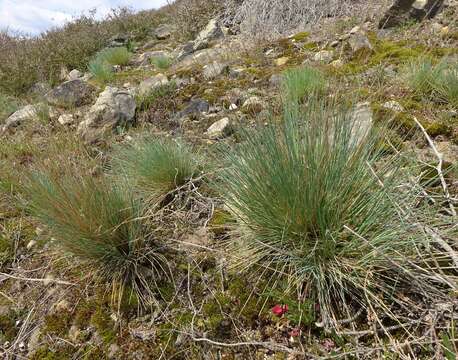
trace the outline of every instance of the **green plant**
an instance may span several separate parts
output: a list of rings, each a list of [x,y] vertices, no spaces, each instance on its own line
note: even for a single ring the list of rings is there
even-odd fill
[[[421,95],[431,95],[434,89],[433,85],[435,80],[440,74],[442,70],[442,66],[435,66],[430,59],[426,58],[421,58],[413,62],[409,63],[404,71],[407,84],[417,93]]]
[[[323,93],[326,87],[326,82],[323,74],[318,70],[311,67],[304,66],[302,67],[291,69],[284,72],[282,84],[283,88],[283,93],[286,99],[284,100],[288,103],[292,103],[297,104],[304,100],[305,97],[315,94],[319,95]]]
[[[86,175],[69,174],[63,177],[55,170],[38,173],[31,173],[23,189],[30,200],[28,207],[37,218],[48,227],[57,244],[65,252],[78,258],[93,271],[95,277],[111,284],[114,303],[121,299],[125,288],[129,287],[137,291],[146,303],[152,294],[150,284],[156,282],[160,268],[161,256],[145,234],[145,229],[139,220],[142,210],[138,202],[134,201],[130,192],[121,186],[110,183],[104,178],[97,179]]]
[[[18,101],[11,97],[4,94],[0,93],[0,122],[5,119],[11,114],[16,111],[19,107]]]
[[[95,58],[89,62],[88,69],[98,82],[103,83],[105,83],[113,79],[114,77],[113,69],[111,65],[105,62],[98,58]]]
[[[107,48],[101,51],[96,55],[100,62],[103,62],[112,65],[123,65],[121,66],[127,65],[130,59],[131,54],[126,47],[115,47],[113,48]]]
[[[128,182],[132,183],[135,188],[142,194],[144,198],[155,201],[161,201],[165,196],[178,187],[182,186],[198,172],[198,163],[195,158],[195,156],[187,145],[168,139],[158,139],[149,140],[145,139],[141,139],[129,146],[119,148],[115,157],[114,165],[116,172],[122,174]]]
[[[439,76],[434,79],[433,84],[434,91],[441,100],[447,102],[453,106],[458,108],[458,61],[453,63],[445,63],[442,70],[439,75]]]
[[[165,70],[169,68],[170,67],[172,63],[172,59],[170,57],[166,56],[156,56],[158,57],[153,57],[151,60],[151,64],[161,70]]]
[[[234,229],[236,238],[228,242],[228,253],[235,269],[270,274],[272,283],[282,283],[282,288],[294,289],[316,304],[324,326],[338,327],[337,318],[350,316],[352,306],[376,309],[385,315],[399,321],[391,310],[393,305],[406,305],[402,288],[407,287],[410,293],[423,293],[426,288],[431,296],[438,294],[420,268],[422,250],[427,240],[420,229],[408,221],[409,215],[415,210],[410,191],[399,191],[397,187],[404,182],[403,165],[396,156],[388,157],[378,145],[385,133],[377,128],[369,129],[355,119],[350,107],[310,101],[306,108],[289,114],[282,122],[248,134],[236,150],[222,153],[228,166],[221,174],[217,188],[238,224]],[[252,271],[260,266],[265,270]]]

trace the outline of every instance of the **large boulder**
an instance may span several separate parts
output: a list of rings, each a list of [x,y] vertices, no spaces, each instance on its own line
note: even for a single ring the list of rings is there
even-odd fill
[[[136,105],[135,99],[130,92],[113,87],[107,86],[105,90],[100,94],[96,102],[85,116],[83,121],[78,125],[78,133],[88,139],[92,140],[100,135],[103,135],[106,131],[110,131],[119,126],[123,126],[127,124],[132,123],[135,117]]]
[[[420,21],[426,18],[430,18],[434,17],[444,4],[444,0],[395,0],[382,18],[379,23],[379,28],[388,28],[397,26],[409,20],[415,20]]]
[[[95,91],[94,87],[86,82],[80,79],[76,79],[74,80],[68,81],[56,87],[46,94],[46,99],[49,104],[58,107],[78,107],[89,103],[90,102]]]

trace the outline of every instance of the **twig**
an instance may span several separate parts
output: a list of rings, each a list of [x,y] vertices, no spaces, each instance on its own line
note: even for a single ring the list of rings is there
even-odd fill
[[[49,279],[28,278],[24,278],[8,274],[4,273],[0,273],[0,276],[5,276],[5,277],[17,280],[35,282],[41,282],[45,283],[48,282],[52,282],[58,284],[65,285],[69,285],[73,286],[76,284],[68,282],[56,279],[49,278]]]
[[[438,160],[438,163],[436,167],[436,170],[440,179],[443,191],[446,199],[449,205],[451,213],[456,218],[457,214],[452,202],[450,194],[442,171],[443,161],[443,156],[437,149],[433,141],[425,129],[419,121],[413,116],[414,121],[421,130],[426,138],[428,143],[436,156]]]
[[[458,253],[444,240],[433,230],[427,226],[423,226],[424,230],[445,250],[446,250],[452,259],[454,263],[456,268],[458,269]]]

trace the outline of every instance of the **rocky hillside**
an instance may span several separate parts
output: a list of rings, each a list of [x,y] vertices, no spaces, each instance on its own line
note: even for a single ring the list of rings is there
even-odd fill
[[[294,23],[291,31],[267,33],[244,18],[251,1],[233,1],[226,10],[216,4],[196,21],[206,23],[186,35],[171,15],[182,16],[188,4],[187,27],[193,24],[191,2],[178,2],[179,8],[156,13],[146,28],[136,21],[134,31],[111,34],[98,25],[102,47],[86,48],[74,70],[50,60],[51,67],[33,67],[50,78],[19,86],[3,69],[0,75],[0,167],[0,355],[6,359],[453,359],[458,357],[458,2],[400,0],[384,5],[343,7],[306,24]],[[75,39],[84,26],[73,28]]]

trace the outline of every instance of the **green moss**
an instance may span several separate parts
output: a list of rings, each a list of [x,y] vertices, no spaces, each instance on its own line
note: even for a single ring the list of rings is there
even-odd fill
[[[426,124],[425,128],[429,135],[433,136],[433,137],[441,135],[448,136],[452,135],[452,130],[451,126],[445,123],[439,121],[431,123],[427,124]]]
[[[16,327],[16,321],[18,318],[16,311],[10,310],[8,314],[0,316],[0,340],[6,341],[10,341],[10,342],[14,340],[17,334],[18,330]]]
[[[226,211],[221,209],[216,209],[218,210],[215,210],[211,219],[209,223],[209,228],[214,234],[219,235],[224,234],[228,229],[230,225],[234,223],[234,220],[230,213]]]
[[[96,310],[92,315],[90,322],[96,329],[99,334],[103,339],[104,343],[109,344],[113,342],[116,338],[115,323],[111,318],[108,310],[100,306]]]
[[[310,35],[310,33],[308,32],[300,32],[290,37],[291,40],[298,41],[303,41],[307,39]]]
[[[51,349],[48,345],[46,345],[39,348],[34,352],[30,358],[30,360],[61,360],[72,359],[75,352],[75,349],[69,345],[63,347],[58,350]]]
[[[71,325],[72,321],[72,313],[65,311],[63,311],[58,313],[45,316],[45,324],[44,331],[45,333],[58,334],[60,335],[67,332]]]
[[[381,63],[394,64],[403,64],[424,55],[426,51],[424,47],[420,46],[410,47],[408,41],[401,41],[379,40],[379,39],[374,42],[374,54],[370,57],[369,61],[369,65],[376,65]]]

